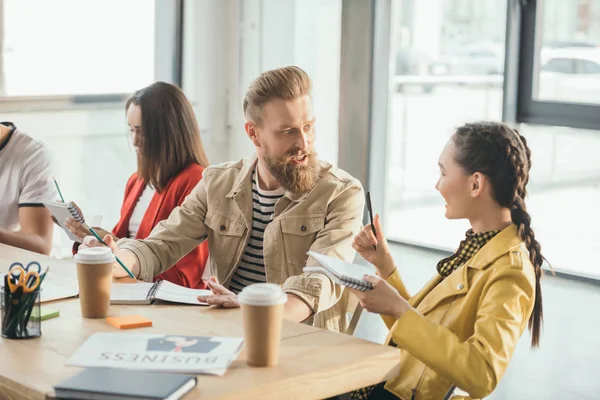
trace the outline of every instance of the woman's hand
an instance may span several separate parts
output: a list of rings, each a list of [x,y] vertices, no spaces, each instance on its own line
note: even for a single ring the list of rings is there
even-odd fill
[[[69,217],[65,220],[65,224],[68,229],[75,235],[79,238],[81,243],[86,236],[91,236],[92,234],[90,230],[87,227],[85,223],[80,223]],[[114,235],[102,228],[98,227],[93,227],[94,231],[102,238],[108,235],[112,235],[114,240],[119,240]],[[71,203],[77,210],[83,218],[83,214],[80,208],[73,202]]]
[[[80,239],[81,243],[85,237],[91,235],[91,232],[87,229],[86,224],[75,221],[73,218],[69,217],[65,220],[65,225],[69,230],[72,233]],[[83,219],[83,214],[80,208],[73,202],[71,203],[82,217]]]
[[[365,260],[372,264],[377,268],[379,275],[385,279],[395,270],[395,264],[391,255],[388,243],[383,233],[383,229],[381,223],[380,216],[376,214],[373,222],[377,234],[377,238],[373,233],[372,228],[370,224],[364,226],[357,236],[355,236],[352,246]]]
[[[364,292],[353,289],[349,289],[359,300],[362,307],[366,310],[374,313],[381,314],[393,317],[397,319],[401,318],[411,307],[405,299],[389,284],[384,280],[377,276],[373,275],[365,275],[364,279],[373,284],[373,289],[369,291]]]

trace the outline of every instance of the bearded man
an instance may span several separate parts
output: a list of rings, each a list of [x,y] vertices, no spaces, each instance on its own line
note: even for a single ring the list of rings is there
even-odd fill
[[[175,208],[168,219],[158,224],[146,240],[123,239],[115,243],[109,235],[104,240],[139,279],[148,281],[174,264],[204,240],[208,239],[210,256],[207,265],[211,275],[206,284],[214,293],[199,300],[224,307],[238,307],[237,294],[246,286],[255,283],[268,282],[280,285],[289,296],[284,311],[285,318],[336,331],[346,331],[347,292],[325,275],[317,273],[303,274],[303,267],[318,264],[306,254],[309,250],[351,262],[355,255],[351,242],[362,226],[364,195],[360,182],[345,172],[317,159],[314,144],[316,132],[311,95],[311,79],[301,68],[291,66],[265,72],[251,83],[244,100],[245,131],[257,150],[253,158],[212,166],[205,169],[203,178],[180,207]],[[83,243],[88,246],[100,245],[94,238],[88,236]],[[112,273],[116,276],[125,276],[124,270],[116,267]]]

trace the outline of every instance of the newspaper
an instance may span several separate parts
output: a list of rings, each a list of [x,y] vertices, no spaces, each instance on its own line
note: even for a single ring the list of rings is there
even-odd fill
[[[87,340],[67,361],[67,365],[85,367],[100,367],[119,368],[146,371],[223,375],[232,362],[237,358],[243,342],[243,338],[183,336],[156,334],[136,334],[102,332],[91,335]]]

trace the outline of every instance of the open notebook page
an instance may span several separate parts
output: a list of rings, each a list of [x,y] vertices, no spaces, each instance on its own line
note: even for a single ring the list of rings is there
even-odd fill
[[[111,304],[150,304],[152,300],[147,297],[154,283],[141,282],[139,283],[113,283],[111,289]]]
[[[172,302],[199,305],[209,305],[197,300],[197,296],[204,296],[213,294],[211,290],[192,289],[180,286],[167,281],[161,281],[158,289],[154,295],[155,299]]]

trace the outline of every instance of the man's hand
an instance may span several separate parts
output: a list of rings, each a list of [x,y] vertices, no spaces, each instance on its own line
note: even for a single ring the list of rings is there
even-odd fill
[[[83,241],[79,248],[80,250],[83,249],[95,247],[103,247],[104,245],[93,236],[86,236]],[[103,240],[106,244],[112,251],[115,255],[119,250],[119,249],[111,234],[103,237]]]
[[[112,235],[110,234],[104,236],[103,240],[113,253],[117,257],[129,268],[135,277],[138,277],[140,273],[140,268],[137,259],[133,253],[127,250],[120,250]],[[86,236],[79,248],[79,251],[87,248],[96,247],[102,247],[103,245],[93,236]],[[117,263],[115,262],[112,273],[114,278],[121,278],[129,276],[125,270]]]
[[[198,300],[201,302],[204,302],[210,305],[216,305],[225,308],[235,308],[240,307],[238,300],[237,295],[220,284],[215,276],[211,276],[207,282],[207,286],[211,289],[214,294],[207,296],[198,296]]]

